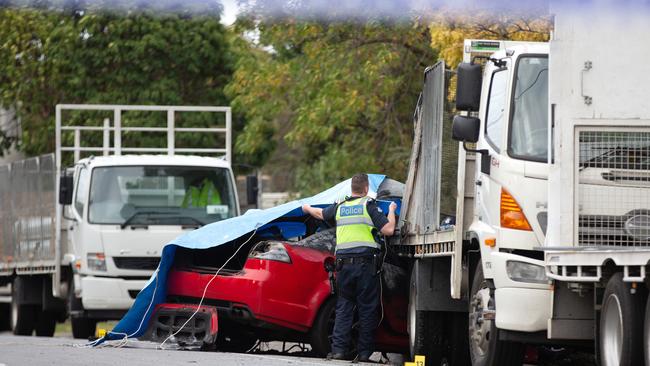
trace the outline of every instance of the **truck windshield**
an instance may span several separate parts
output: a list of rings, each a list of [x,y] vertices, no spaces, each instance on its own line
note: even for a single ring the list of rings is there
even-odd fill
[[[516,69],[516,82],[513,95],[512,110],[512,116],[509,143],[509,152],[511,156],[522,159],[546,162],[548,149],[548,123],[547,119],[548,113],[548,56],[537,56],[524,56],[519,59]]]
[[[198,226],[236,216],[236,204],[229,170],[224,168],[165,166],[136,166],[114,167],[100,167],[93,169],[90,192],[89,209],[89,222],[97,224],[140,225],[179,225]]]

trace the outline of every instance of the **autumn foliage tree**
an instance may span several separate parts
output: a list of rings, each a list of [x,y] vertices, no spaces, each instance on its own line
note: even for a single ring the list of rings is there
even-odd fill
[[[236,142],[239,152],[248,156],[253,164],[266,166],[267,170],[288,172],[293,175],[296,189],[306,193],[317,191],[357,172],[387,173],[398,179],[405,179],[412,138],[412,115],[422,84],[424,67],[436,61],[436,52],[429,46],[430,36],[427,24],[414,21],[397,22],[386,20],[359,22],[255,18],[239,22],[241,35],[256,29],[259,33],[256,42],[250,46],[239,60],[231,83],[226,90],[235,108],[246,116],[247,124]]]

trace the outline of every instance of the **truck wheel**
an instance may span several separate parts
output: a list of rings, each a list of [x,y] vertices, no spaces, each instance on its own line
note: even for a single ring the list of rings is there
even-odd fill
[[[23,291],[22,281],[21,277],[17,277],[12,284],[11,320],[11,327],[13,334],[18,335],[29,336],[33,333],[36,323],[35,324],[38,308],[36,305],[30,304],[19,304],[20,292]]]
[[[84,317],[71,317],[71,322],[72,334],[74,338],[79,339],[88,339],[95,335],[97,320],[91,319]]]
[[[639,365],[643,363],[642,338],[643,305],[645,291],[639,287],[633,294],[631,284],[623,282],[623,276],[620,272],[613,275],[608,282],[603,297],[600,319],[600,328],[599,341],[601,366],[626,366]]]
[[[645,365],[650,365],[650,296],[648,296],[646,303],[645,311],[644,328],[644,337],[643,346],[645,361]]]
[[[68,312],[70,316],[72,332],[73,337],[77,339],[86,339],[86,340],[95,335],[97,320],[81,316],[76,316],[72,314],[83,310],[83,305],[81,299],[75,296],[74,281],[71,280],[68,287]]]
[[[468,325],[468,317],[467,313],[462,312],[453,312],[451,313],[447,313],[446,320],[448,325],[446,328],[446,332],[449,336],[447,343],[447,352],[450,365],[457,366],[461,366],[470,365],[470,357],[467,333]]]
[[[414,279],[414,274],[412,274],[409,295],[409,299],[407,319],[407,328],[409,336],[409,343],[411,359],[416,355],[422,355],[426,357],[427,365],[442,365],[446,361],[443,356],[443,339],[444,319],[441,312],[425,311],[419,311],[416,309],[417,289]]]
[[[330,352],[331,348],[330,336],[333,330],[334,324],[336,301],[336,297],[331,297],[325,301],[315,319],[309,335],[313,353],[318,357],[324,358]]]
[[[56,326],[56,318],[55,314],[50,312],[44,311],[40,311],[35,327],[37,337],[38,336],[47,337],[51,337],[54,335]]]
[[[11,329],[11,304],[7,303],[0,303],[0,331],[12,330]]]
[[[488,284],[483,275],[482,265],[480,263],[476,269],[472,285],[470,298],[469,319],[469,345],[471,361],[473,366],[519,366],[523,364],[524,350],[524,345],[517,342],[508,342],[499,340],[499,331],[495,324],[494,320],[485,319],[484,313],[488,310],[495,311],[494,299],[492,298]]]

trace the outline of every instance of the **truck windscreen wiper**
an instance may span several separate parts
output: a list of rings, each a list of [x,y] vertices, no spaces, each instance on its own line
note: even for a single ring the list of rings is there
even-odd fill
[[[122,230],[132,222],[135,217],[142,215],[160,215],[171,214],[175,214],[174,212],[166,213],[168,212],[152,211],[138,211],[129,216],[120,226]]]
[[[120,225],[122,229],[129,225],[133,220],[135,218],[140,215],[165,215],[165,219],[176,218],[188,219],[192,221],[199,226],[204,226],[206,223],[194,217],[190,216],[183,215],[179,215],[175,212],[171,212],[149,211],[140,211],[134,213],[128,218]],[[168,215],[174,215],[172,216],[166,216]]]

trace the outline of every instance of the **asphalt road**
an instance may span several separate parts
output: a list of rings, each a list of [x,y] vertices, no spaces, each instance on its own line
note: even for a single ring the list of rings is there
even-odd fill
[[[124,366],[190,365],[195,366],[206,365],[260,366],[284,366],[288,365],[303,366],[322,366],[350,365],[350,362],[328,361],[320,359],[277,355],[231,353],[173,350],[157,350],[155,344],[147,342],[131,341],[124,347],[120,348],[107,347],[89,348],[80,348],[86,342],[65,338],[20,337],[8,334],[0,334],[0,366],[20,366],[24,365],[39,366],[61,365]]]
[[[186,365],[197,366],[203,365],[236,366],[324,366],[351,365],[350,361],[330,361],[287,354],[277,355],[282,346],[282,342],[265,343],[261,353],[241,353],[207,352],[172,349],[160,351],[155,343],[130,340],[124,347],[116,348],[111,346],[90,348],[83,347],[87,342],[73,339],[68,335],[51,338],[14,336],[10,333],[0,333],[0,366],[44,365],[97,366],[132,366]],[[593,355],[588,352],[572,352],[539,360],[537,366],[594,366]],[[403,365],[399,355],[389,355],[393,365]],[[372,357],[378,359],[380,355],[376,353]],[[359,364],[360,366],[373,364]]]

